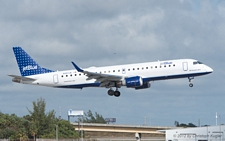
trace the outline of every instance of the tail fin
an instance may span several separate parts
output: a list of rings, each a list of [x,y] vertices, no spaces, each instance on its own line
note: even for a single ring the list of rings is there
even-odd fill
[[[22,76],[27,76],[31,75],[47,73],[51,72],[55,72],[54,71],[44,68],[43,68],[36,63],[21,47],[13,47],[14,54],[16,58],[19,69]]]

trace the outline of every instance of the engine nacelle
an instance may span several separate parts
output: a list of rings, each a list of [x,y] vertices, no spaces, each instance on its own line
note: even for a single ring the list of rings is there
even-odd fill
[[[150,88],[151,86],[152,85],[148,82],[144,83],[143,85],[139,87],[135,87],[136,90]]]
[[[123,85],[127,86],[129,88],[134,88],[139,87],[143,85],[143,81],[142,77],[138,76],[134,76],[136,77],[131,77],[125,78],[125,82],[123,82]]]
[[[21,79],[17,78],[13,78],[12,81],[17,83],[21,83]]]

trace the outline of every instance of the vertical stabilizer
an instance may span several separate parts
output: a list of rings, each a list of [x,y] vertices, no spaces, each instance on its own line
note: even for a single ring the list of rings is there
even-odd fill
[[[44,68],[43,68],[36,63],[21,47],[13,47],[14,54],[16,58],[19,69],[22,76],[26,76],[40,74],[52,72],[54,71]]]

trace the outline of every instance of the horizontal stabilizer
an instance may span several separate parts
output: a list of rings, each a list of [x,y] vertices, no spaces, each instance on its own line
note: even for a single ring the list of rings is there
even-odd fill
[[[27,81],[35,81],[36,79],[22,76],[12,75],[7,75],[14,78],[14,80],[18,80]]]

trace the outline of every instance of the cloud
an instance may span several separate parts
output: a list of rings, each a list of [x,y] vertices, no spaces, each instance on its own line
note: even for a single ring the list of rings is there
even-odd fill
[[[26,107],[31,108],[31,102],[41,97],[46,99],[48,110],[54,109],[58,111],[60,105],[62,112],[62,117],[67,119],[67,109],[90,110],[95,111],[101,114],[105,117],[113,117],[117,118],[117,123],[124,124],[143,124],[145,116],[152,125],[173,125],[175,120],[181,121],[187,123],[197,121],[199,117],[206,123],[210,124],[213,119],[213,114],[217,111],[223,118],[223,102],[224,96],[223,79],[225,74],[223,68],[225,37],[224,26],[224,2],[200,1],[184,1],[180,0],[170,1],[130,1],[124,0],[119,2],[98,0],[96,1],[84,1],[80,0],[63,2],[59,1],[11,1],[2,1],[0,8],[0,27],[1,31],[0,36],[1,40],[0,45],[0,49],[1,53],[0,58],[1,74],[0,87],[1,100],[0,111],[11,113],[16,113],[22,116],[28,113]],[[197,59],[214,68],[214,73],[204,77],[197,77],[193,80],[194,88],[189,88],[187,79],[163,81],[157,81],[152,83],[152,87],[149,89],[138,91],[132,89],[120,88],[122,94],[120,98],[110,97],[107,94],[107,89],[89,88],[81,90],[52,89],[52,88],[15,84],[11,82],[11,78],[5,75],[10,74],[19,74],[16,62],[13,56],[12,46],[21,46],[42,66],[55,70],[61,70],[74,69],[69,61],[75,61],[80,67],[100,66],[133,63],[171,59],[190,58]]]

